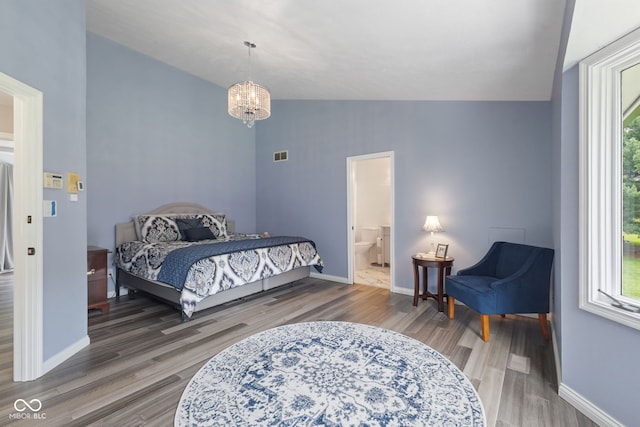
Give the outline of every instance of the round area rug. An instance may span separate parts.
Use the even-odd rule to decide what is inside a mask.
[[[191,380],[184,391],[175,414],[175,426],[309,426],[313,425],[360,426],[486,426],[485,414],[477,393],[465,375],[441,354],[422,343],[399,333],[367,325],[343,322],[309,322],[282,326],[253,335],[227,348],[208,361]]]

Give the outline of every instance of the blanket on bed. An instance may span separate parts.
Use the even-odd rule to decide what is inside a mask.
[[[309,242],[315,249],[315,243],[307,238],[292,236],[278,236],[251,240],[241,240],[198,245],[181,248],[175,250],[169,253],[164,260],[157,279],[173,286],[178,289],[182,289],[189,270],[194,263],[203,259],[217,255],[228,254],[234,252],[257,249],[296,243]],[[314,265],[318,272],[322,272],[322,265]]]

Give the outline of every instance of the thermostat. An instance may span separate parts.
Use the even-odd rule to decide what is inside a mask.
[[[61,174],[46,172],[44,174],[43,184],[44,188],[63,189],[63,178]]]

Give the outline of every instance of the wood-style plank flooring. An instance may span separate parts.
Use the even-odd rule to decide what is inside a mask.
[[[543,340],[536,319],[516,316],[491,316],[491,341],[485,344],[479,337],[479,316],[464,307],[456,307],[456,318],[452,320],[438,312],[434,300],[420,301],[417,308],[412,306],[412,297],[390,293],[384,289],[359,285],[350,286],[311,278],[304,279],[291,286],[197,313],[190,322],[182,323],[177,310],[143,295],[112,300],[109,314],[89,311],[89,346],[36,381],[24,383],[12,383],[12,277],[0,274],[0,425],[36,426],[171,426],[177,404],[188,381],[205,362],[221,350],[242,339],[265,329],[296,322],[327,320],[365,323],[396,331],[422,341],[447,357],[466,374],[478,391],[484,406],[489,426],[596,426],[591,421],[558,396],[552,344]],[[17,420],[9,415],[15,413],[14,400],[40,399],[46,420]]]

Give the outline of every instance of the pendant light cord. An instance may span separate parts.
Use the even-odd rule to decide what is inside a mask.
[[[248,48],[249,66],[249,71],[248,75],[249,79],[247,80],[251,81],[252,69],[251,54],[251,50],[252,48],[256,48],[256,44],[253,43],[249,41],[244,41],[245,46],[249,47]]]

